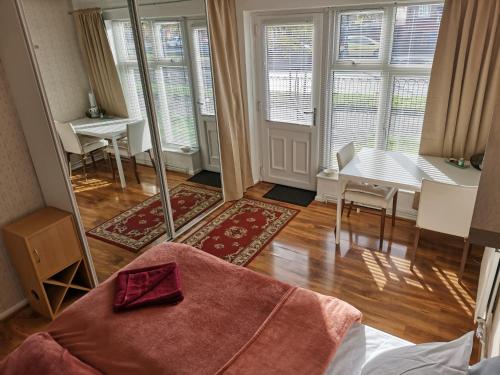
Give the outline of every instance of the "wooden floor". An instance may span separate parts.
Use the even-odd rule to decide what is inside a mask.
[[[352,304],[363,312],[364,323],[416,343],[453,339],[474,328],[472,321],[481,250],[474,248],[471,252],[462,283],[458,282],[457,276],[463,240],[432,233],[423,232],[414,270],[409,269],[409,255],[414,236],[414,222],[397,219],[395,228],[390,226],[390,219],[386,224],[386,237],[382,251],[377,250],[380,217],[370,212],[353,213],[349,219],[344,216],[340,248],[336,250],[334,238],[335,205],[315,202],[306,208],[280,203],[301,210],[298,214],[247,267],[286,282],[340,298]],[[124,194],[117,183],[112,183],[107,172],[93,173],[87,181],[75,176],[73,181],[85,228],[89,229],[157,192],[154,175],[150,168],[141,167],[140,172],[143,182],[141,186],[131,182]],[[0,356],[3,356],[19,344],[27,335],[45,328],[48,322],[27,307],[0,325]],[[103,280],[138,255],[94,239],[89,240],[99,279]],[[274,185],[260,182],[246,193],[247,197],[277,203],[261,197]],[[168,179],[172,187],[184,181],[188,176],[169,172]],[[179,242],[230,204],[226,205],[199,223],[185,235],[178,238]],[[134,181],[131,174],[127,181]]]

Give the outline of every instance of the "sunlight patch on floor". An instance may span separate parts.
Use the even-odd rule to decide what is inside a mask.
[[[445,271],[434,266],[432,268],[435,273],[440,280],[448,290],[453,297],[468,316],[472,316],[474,308],[475,301],[471,298],[467,290],[459,283],[458,278],[456,274],[449,271]]]
[[[72,181],[73,185],[74,192],[77,193],[93,190],[104,188],[109,186],[113,184],[112,183],[108,181],[94,178],[90,178],[86,180],[83,179],[78,181]]]
[[[379,291],[383,291],[384,287],[385,287],[388,281],[387,277],[380,266],[375,259],[373,255],[370,251],[364,251],[361,255],[369,271],[372,276],[372,278],[376,285]]]

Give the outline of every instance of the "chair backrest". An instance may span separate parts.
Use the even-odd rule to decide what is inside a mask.
[[[337,153],[336,155],[339,169],[339,171],[343,169],[353,158],[355,154],[355,151],[354,142],[350,142],[342,147]]]
[[[130,155],[133,156],[137,155],[139,153],[147,151],[152,148],[152,144],[149,129],[146,125],[145,120],[140,120],[135,122],[127,124],[127,131],[128,147]]]
[[[63,123],[58,121],[54,121],[56,129],[62,144],[65,151],[69,153],[79,154],[83,154],[83,150],[79,139],[71,123]]]
[[[468,237],[478,188],[474,186],[462,186],[433,181],[424,179],[422,182],[421,193],[417,218],[417,227],[430,230],[466,238]]]

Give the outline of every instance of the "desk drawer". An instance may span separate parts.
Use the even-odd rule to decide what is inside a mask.
[[[68,216],[56,224],[52,225],[28,238],[28,247],[34,265],[38,272],[40,278],[44,280],[82,258],[80,243],[77,237],[72,219]]]

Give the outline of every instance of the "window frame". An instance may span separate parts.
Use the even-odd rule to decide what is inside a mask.
[[[391,64],[391,54],[394,43],[394,34],[396,23],[396,12],[398,7],[405,7],[415,5],[429,5],[442,4],[444,1],[418,1],[405,3],[364,5],[356,6],[343,6],[330,8],[328,16],[331,27],[328,37],[328,41],[330,52],[327,57],[324,75],[328,76],[326,88],[323,92],[324,98],[322,102],[325,109],[325,115],[321,125],[325,138],[330,127],[331,137],[335,137],[335,129],[332,125],[333,109],[333,102],[331,98],[334,82],[333,73],[338,71],[363,72],[380,72],[382,77],[378,111],[376,142],[377,148],[386,149],[388,144],[390,127],[391,106],[393,95],[394,78],[400,76],[430,77],[432,64]],[[384,16],[381,34],[381,44],[380,58],[376,60],[339,59],[340,45],[340,15],[361,12],[368,12],[374,10],[384,10]],[[330,149],[334,139],[323,139],[320,147],[322,151],[321,160],[321,166],[326,167],[331,163],[327,158],[334,150]],[[332,164],[336,165],[335,159]]]

